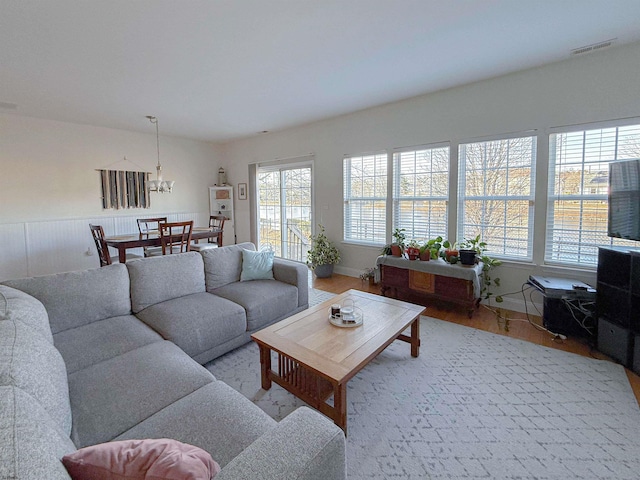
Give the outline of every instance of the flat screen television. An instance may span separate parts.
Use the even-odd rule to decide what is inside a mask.
[[[608,218],[608,236],[640,241],[640,159],[611,162],[609,166]]]

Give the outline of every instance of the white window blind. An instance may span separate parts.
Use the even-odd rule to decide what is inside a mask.
[[[343,161],[344,223],[344,241],[378,244],[385,244],[386,226],[387,173],[387,153],[375,153],[366,155],[345,157]]]
[[[439,236],[447,237],[447,213],[449,182],[449,146],[434,147],[394,153],[393,198],[393,228],[403,228],[408,239],[414,239],[422,241]]]
[[[526,260],[532,259],[533,227],[533,208],[535,177],[536,147],[536,136],[526,136],[463,144],[459,145],[459,191],[458,214],[458,239],[473,238],[479,234],[482,240],[487,243],[487,253],[496,256]]]
[[[545,263],[592,267],[597,265],[598,246],[626,245],[637,246],[637,242],[607,237],[608,207],[608,183],[609,163],[616,160],[640,158],[640,125],[627,125],[551,134],[549,138],[549,184],[545,259]]]

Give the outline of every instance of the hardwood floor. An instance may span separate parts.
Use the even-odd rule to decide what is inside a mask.
[[[524,313],[504,311],[504,316],[509,317],[508,330],[505,329],[505,320],[498,321],[493,312],[481,306],[474,314],[470,320],[467,316],[466,308],[444,303],[438,303],[425,308],[425,315],[498,334],[536,343],[547,347],[554,348],[602,360],[610,360],[608,357],[594,349],[583,339],[570,337],[565,340],[557,340],[547,332],[539,330],[529,323]],[[362,281],[358,278],[335,274],[329,279],[318,279],[310,273],[310,285],[317,289],[338,294],[350,289],[357,289],[371,293],[380,294],[379,285],[370,286],[368,281]],[[640,376],[625,368],[630,383],[639,405],[640,405]],[[541,317],[532,317],[532,321],[541,324]]]

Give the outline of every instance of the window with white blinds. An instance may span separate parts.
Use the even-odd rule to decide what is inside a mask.
[[[422,241],[439,236],[447,238],[447,211],[449,187],[449,146],[441,146],[394,153],[393,164],[393,228],[404,228],[407,239],[414,239]]]
[[[608,207],[608,183],[609,163],[616,160],[640,158],[640,125],[623,125],[588,130],[554,133],[549,136],[549,184],[545,257],[545,263],[574,265],[591,267],[597,265],[598,253],[598,246],[624,245],[637,246],[637,242],[607,237]]]
[[[385,152],[364,155],[345,157],[343,161],[344,223],[344,241],[384,245],[385,241],[386,227],[387,175],[387,156]]]
[[[482,240],[487,243],[487,251],[490,255],[525,260],[532,260],[534,195],[536,150],[536,136],[513,137],[480,142],[459,144],[459,190],[458,213],[458,239],[472,239],[479,234]]]

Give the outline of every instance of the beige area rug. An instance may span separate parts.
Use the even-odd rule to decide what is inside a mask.
[[[349,382],[347,395],[349,435],[347,439],[348,479],[415,479],[640,479],[640,411],[623,368],[617,364],[585,357],[427,317],[421,317],[421,350],[419,358],[411,358],[406,342],[394,342]],[[215,375],[250,399],[273,418],[280,420],[304,403],[275,384],[268,392],[261,389],[258,347],[250,343],[206,365]],[[313,300],[332,298],[330,293],[314,291]]]

